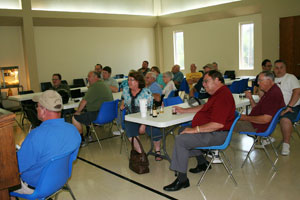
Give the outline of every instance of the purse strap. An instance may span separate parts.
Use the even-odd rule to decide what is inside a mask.
[[[133,150],[134,148],[134,139],[136,139],[141,149],[141,153],[145,153],[142,145],[139,139],[135,136],[133,137],[132,138],[131,145]]]

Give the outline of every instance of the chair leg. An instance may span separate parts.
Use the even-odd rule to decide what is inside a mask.
[[[232,165],[229,159],[226,157],[225,152],[221,151],[218,152],[221,152],[223,157],[224,157],[224,161],[226,161],[226,164],[227,162],[232,172],[233,168]],[[222,158],[222,160],[223,160],[223,159]]]
[[[236,187],[237,185],[237,183],[232,173],[232,170],[229,170],[229,169],[227,165],[225,161],[224,163],[224,160],[222,158],[223,156],[226,160],[227,159],[223,151],[219,151],[219,154],[223,155],[221,156],[220,156],[222,163],[227,172],[230,176]],[[228,163],[230,163],[229,161]]]
[[[245,164],[247,159],[250,158],[250,155],[254,148],[256,143],[257,143],[258,139],[259,138],[252,138],[254,139],[253,146],[252,144],[251,148],[247,154],[246,158],[245,159],[242,164],[241,168],[243,168],[244,164]]]
[[[278,153],[273,144],[269,136],[267,138],[272,147],[273,150],[276,156],[277,157],[278,157]]]
[[[76,199],[73,192],[72,191],[69,185],[68,184],[67,182],[65,186],[66,190],[68,190],[70,194],[71,195],[73,200],[77,200]]]
[[[100,150],[102,150],[102,146],[99,139],[93,124],[91,124],[90,127],[90,131],[93,132],[96,138],[100,148]]]
[[[212,163],[214,159],[215,158],[213,153],[210,154],[212,154],[212,158],[210,162],[209,163],[209,164],[206,169],[205,171],[200,178],[197,184],[197,186],[201,186],[200,185],[202,182],[204,178]]]
[[[120,152],[121,155],[122,151],[123,143],[125,143],[125,148],[128,158],[129,158],[128,146],[126,140],[126,135],[125,130],[122,134],[121,132],[121,139]]]
[[[274,171],[278,171],[277,170],[275,166],[275,164],[276,160],[273,164],[273,161],[272,161],[268,152],[266,148],[263,146],[263,148],[268,158],[272,165],[272,169],[273,167]],[[278,159],[277,157],[276,161]]]
[[[296,121],[293,125],[294,129],[298,135],[299,139],[300,137],[300,133],[298,129],[297,130],[297,126],[300,124],[297,122]]]

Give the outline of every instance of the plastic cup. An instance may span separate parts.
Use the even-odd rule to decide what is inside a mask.
[[[141,99],[139,100],[140,108],[141,117],[144,117],[142,118],[146,117],[147,113],[147,99]]]

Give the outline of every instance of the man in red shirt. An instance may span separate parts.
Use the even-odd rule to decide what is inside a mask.
[[[215,70],[213,70],[206,73],[203,80],[203,85],[206,91],[211,95],[206,104],[190,108],[183,108],[175,106],[176,112],[179,113],[196,113],[192,121],[192,126],[183,130],[179,130],[180,135],[176,137],[170,169],[178,172],[178,177],[173,183],[162,188],[167,191],[177,191],[190,186],[187,176],[188,158],[192,156],[196,156],[198,164],[196,168],[190,169],[191,173],[197,173],[206,169],[208,163],[203,156],[201,150],[192,150],[196,147],[203,147],[223,144],[228,134],[228,132],[235,118],[235,103],[232,95],[228,87],[224,85],[224,80],[222,74]]]
[[[253,100],[251,92],[246,92],[246,97],[250,100],[250,104],[252,108],[251,114],[247,115],[242,114],[240,119],[237,123],[235,127],[234,132],[239,132],[243,131],[248,132],[257,132],[257,133],[266,131],[273,117],[280,108],[285,107],[284,99],[282,93],[280,89],[274,82],[274,74],[269,71],[264,71],[259,74],[258,79],[259,89],[263,92],[263,96],[262,96],[257,104]]]

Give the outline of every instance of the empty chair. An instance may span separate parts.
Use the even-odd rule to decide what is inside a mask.
[[[114,78],[117,79],[119,79],[124,78],[124,74],[116,74]]]
[[[234,81],[229,87],[229,88],[231,92],[231,93],[235,94],[239,94],[240,92],[239,91],[239,87],[240,81]]]
[[[186,80],[186,78],[184,78],[181,83],[179,89],[179,91],[183,91],[187,94],[189,94],[189,86]]]
[[[23,108],[27,105],[33,104],[35,103],[31,100],[24,100],[26,101],[21,101],[21,105],[22,107]],[[21,121],[22,125],[24,125],[24,121],[25,117],[27,120],[28,118],[25,112],[24,113],[24,108],[23,110],[22,108],[22,113]],[[34,93],[34,91],[32,90],[28,90],[26,91],[19,91],[19,95],[22,95]]]
[[[237,183],[234,178],[232,174],[232,168],[230,162],[225,155],[225,152],[223,152],[228,146],[230,143],[232,136],[233,131],[235,126],[237,122],[240,118],[240,114],[237,112],[235,113],[236,117],[229,131],[225,141],[222,145],[216,146],[202,147],[198,147],[194,149],[203,150],[207,150],[211,153],[212,157],[205,171],[200,178],[197,185],[200,185],[204,178],[208,170],[213,162],[215,156],[214,155],[211,151],[217,150],[219,152],[220,158],[224,167],[231,178],[235,185],[237,185]],[[228,166],[227,164],[229,164],[229,167]],[[229,168],[230,167],[230,170]]]
[[[248,84],[249,78],[245,79],[241,79],[239,82],[239,86],[238,84],[239,89],[238,89],[240,94],[241,93],[242,93],[248,89]]]
[[[166,107],[174,105],[183,103],[183,100],[178,96],[174,97],[171,97],[163,99],[164,106]]]
[[[23,105],[22,106],[24,113],[31,124],[31,125],[30,129],[39,126],[42,122],[38,119],[36,107],[36,103],[31,100],[28,100],[32,102],[30,104],[29,102]],[[23,124],[23,119],[22,122]]]
[[[122,127],[118,129],[120,129],[121,138],[120,153],[120,154],[122,153],[122,149],[123,143],[125,143],[125,147],[127,155],[129,156],[128,152],[128,148],[126,140],[127,136],[126,138],[125,127],[125,119],[126,111],[124,108],[123,110],[119,110],[118,119],[119,117],[119,122],[117,123],[118,127]]]
[[[38,182],[37,186],[32,194],[21,194],[13,192],[10,193],[11,197],[12,196],[28,199],[45,199],[64,187],[71,175],[73,161],[76,159],[78,151],[78,147],[75,151],[61,155],[55,157],[50,160],[43,169]],[[72,192],[70,191],[71,195],[74,200],[75,198]]]
[[[101,150],[102,148],[102,147],[99,139],[96,132],[95,127],[96,126],[98,125],[99,126],[106,124],[111,123],[118,117],[118,104],[119,100],[117,98],[117,100],[105,102],[102,104],[98,113],[97,119],[91,123],[90,127],[90,131],[93,132],[97,140],[100,147]]]
[[[41,85],[41,91],[43,92],[50,89],[52,86],[51,82],[44,82],[40,83]]]
[[[85,87],[86,86],[85,83],[84,79],[73,79],[73,87]]]
[[[279,117],[281,112],[285,107],[279,109],[273,118],[269,126],[266,131],[261,133],[251,132],[240,132],[240,134],[245,134],[253,138],[254,139],[253,144],[250,149],[241,167],[243,167],[247,159],[250,158],[250,155],[258,141],[258,136],[262,138],[266,138],[269,142],[271,145],[276,156],[277,157],[278,157],[278,154],[272,142],[271,141],[270,136],[273,132],[276,127],[278,120]],[[275,166],[277,159],[276,160],[275,162],[272,161],[268,152],[264,145],[262,145],[263,149],[272,165],[272,166],[275,172],[276,171],[276,167]]]

